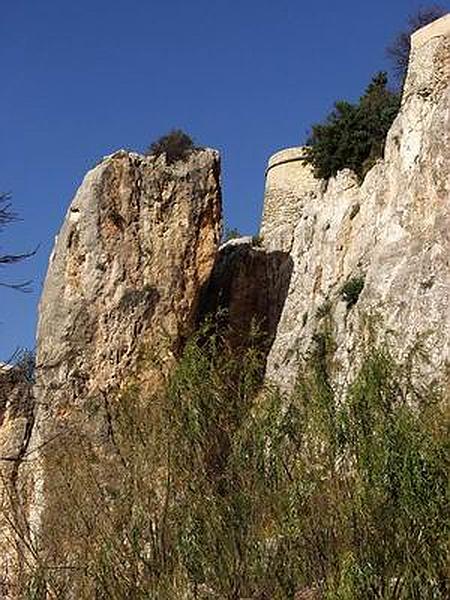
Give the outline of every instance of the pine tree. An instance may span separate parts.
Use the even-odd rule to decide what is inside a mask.
[[[339,101],[335,103],[333,111],[329,114],[324,123],[313,125],[311,135],[308,140],[307,159],[313,166],[317,177],[328,179],[344,168],[352,169],[362,179],[368,170],[378,158],[383,156],[385,137],[398,111],[400,102],[399,96],[388,89],[388,80],[386,72],[381,72],[375,75],[358,103],[354,104],[344,101]]]

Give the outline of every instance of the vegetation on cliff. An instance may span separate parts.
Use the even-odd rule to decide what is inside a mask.
[[[345,101],[336,102],[333,110],[323,123],[313,125],[311,135],[307,141],[306,160],[312,164],[317,177],[325,179],[335,176],[340,170],[347,168],[352,169],[362,179],[365,174],[376,161],[383,156],[385,139],[400,106],[400,97],[388,89],[388,79],[386,73],[380,71],[372,80],[359,102],[355,104]]]
[[[409,17],[405,30],[399,33],[386,50],[388,57],[392,64],[394,74],[399,83],[399,93],[388,88],[388,78],[386,72],[380,72],[374,76],[364,94],[356,104],[344,100],[336,101],[331,112],[322,123],[314,124],[307,142],[306,159],[313,166],[317,177],[327,180],[345,168],[352,169],[361,180],[378,159],[383,157],[386,137],[400,107],[401,92],[406,76],[411,48],[411,37],[414,32],[446,14],[446,10],[440,6],[434,5],[420,9]]]
[[[23,598],[67,598],[71,597],[107,599],[246,598],[287,600],[306,590],[315,598],[334,600],[447,598],[445,550],[448,531],[445,518],[447,501],[446,420],[437,390],[417,385],[413,366],[400,368],[383,348],[369,352],[343,399],[330,381],[329,354],[332,343],[325,328],[317,337],[315,348],[300,375],[294,393],[288,397],[269,387],[261,388],[262,360],[258,335],[242,353],[230,352],[217,330],[211,326],[191,339],[164,392],[148,398],[138,386],[130,387],[119,397],[89,408],[94,412],[106,409],[104,435],[109,438],[110,450],[106,457],[85,432],[72,430],[49,447],[46,458],[55,475],[50,483],[51,517],[42,532],[46,555],[37,554],[38,566]]]
[[[264,381],[265,345],[255,330],[242,348],[215,324],[208,324],[185,344],[189,320],[172,341],[154,343],[160,331],[166,340],[164,314],[171,309],[175,318],[190,313],[180,301],[175,312],[172,298],[183,296],[186,286],[166,285],[168,298],[156,313],[157,289],[148,284],[138,287],[142,257],[156,256],[154,246],[148,250],[134,228],[121,228],[115,212],[108,214],[100,248],[108,240],[111,258],[119,254],[118,235],[129,229],[127,257],[134,237],[138,238],[136,261],[124,262],[119,287],[108,282],[108,291],[123,288],[118,319],[104,302],[92,320],[75,321],[71,337],[59,338],[64,358],[40,363],[40,374],[61,368],[37,403],[51,427],[41,418],[36,425],[36,445],[21,444],[19,457],[8,455],[4,460],[14,462],[12,486],[5,486],[3,513],[19,556],[17,596],[26,599],[181,599],[278,600],[443,599],[449,597],[446,558],[447,538],[448,414],[444,411],[443,392],[437,385],[423,384],[415,357],[409,354],[403,366],[396,363],[387,347],[371,347],[365,357],[353,355],[359,366],[351,365],[344,390],[332,377],[335,343],[331,335],[332,302],[328,299],[309,318],[318,322],[309,353],[302,361],[294,391],[287,395]],[[387,89],[386,75],[379,73],[357,105],[337,103],[335,119],[315,131],[317,143],[312,145],[311,156],[322,147],[324,162],[318,166],[332,174],[340,159],[362,176],[383,151],[383,119],[391,119],[398,98]],[[184,159],[195,149],[191,140],[173,132],[175,141],[168,136],[153,145],[153,154],[164,154],[168,164]],[[174,264],[175,282],[186,267],[185,255],[196,255],[197,238],[169,264],[164,262],[170,244],[161,244],[160,259],[152,265],[157,285]],[[335,289],[350,310],[358,303],[365,278],[357,274]],[[136,382],[89,377],[95,369],[129,374],[137,360],[140,367]],[[50,348],[54,329],[68,329],[66,320],[55,321],[49,314],[45,342]],[[16,476],[23,457],[35,477],[31,499],[27,479]],[[150,336],[143,333],[149,312],[136,312],[140,305],[158,316]],[[117,172],[128,172],[112,168],[107,198],[116,201]],[[124,192],[140,207],[135,190],[143,187],[134,170],[132,180],[140,183]],[[197,257],[190,263],[192,279],[198,283]],[[168,375],[174,348],[181,359]],[[435,271],[417,284],[432,287]],[[129,211],[127,223],[139,222],[140,214]],[[10,585],[0,573],[0,595]],[[193,313],[200,283],[190,295]],[[72,291],[67,314],[75,313]],[[162,228],[168,229],[159,212],[154,211]],[[132,315],[125,330],[116,327]],[[348,203],[347,215],[360,208]],[[112,260],[102,262],[103,275]],[[87,315],[88,302],[77,313]],[[92,333],[98,321],[105,329]],[[122,372],[117,367],[118,357],[123,357]],[[50,295],[51,303],[65,294]],[[215,241],[219,231],[209,226]],[[303,312],[303,327],[311,322]],[[74,386],[61,388],[66,379]],[[289,351],[301,355],[297,345]]]
[[[161,137],[150,145],[146,153],[150,155],[160,156],[164,153],[168,164],[171,164],[178,161],[182,161],[187,159],[191,153],[197,149],[191,137],[180,129],[174,129]]]

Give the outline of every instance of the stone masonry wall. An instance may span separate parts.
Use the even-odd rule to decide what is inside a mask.
[[[292,246],[294,230],[301,217],[304,206],[319,196],[323,187],[323,183],[315,178],[311,167],[303,161],[304,151],[302,147],[280,150],[270,158],[266,172],[266,180],[264,205],[260,235],[265,241],[265,246],[268,250],[289,251]]]

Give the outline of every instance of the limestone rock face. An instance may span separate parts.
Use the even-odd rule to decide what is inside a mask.
[[[292,386],[302,357],[307,351],[322,319],[330,317],[337,349],[335,358],[344,382],[369,332],[375,330],[379,342],[388,337],[399,357],[403,357],[420,343],[430,362],[428,372],[431,377],[442,373],[450,357],[450,81],[450,14],[413,35],[411,60],[400,112],[387,137],[384,160],[380,160],[366,176],[361,186],[353,172],[343,171],[327,183],[314,181],[310,168],[299,160],[272,167],[268,174],[268,187],[262,232],[266,248],[290,251],[294,267],[288,295],[268,361],[267,376],[288,388]],[[342,287],[349,282],[363,287],[353,306],[344,301]],[[274,206],[273,188],[289,191],[286,195],[279,193]],[[301,157],[301,149],[293,149],[288,154]],[[284,205],[289,217],[285,220]]]
[[[191,325],[200,289],[210,275],[220,235],[221,217],[218,154],[211,150],[193,153],[188,161],[166,165],[163,157],[146,157],[121,151],[106,159],[88,174],[72,202],[52,255],[39,310],[38,338],[39,400],[47,402],[47,387],[64,388],[64,402],[69,403],[117,382],[125,371],[132,368],[139,348],[147,344],[154,348],[164,340],[171,342],[165,352],[173,351],[180,336],[185,335]],[[52,392],[51,405],[58,404]]]
[[[14,470],[14,466],[26,449],[31,431],[34,411],[34,399],[32,391],[32,383],[26,363],[16,366],[0,365],[0,469],[3,476]]]
[[[151,389],[159,385],[161,374],[171,366],[183,338],[189,334],[194,323],[200,292],[212,270],[221,233],[221,204],[219,156],[217,152],[208,149],[194,152],[186,161],[167,165],[164,157],[146,156],[120,151],[107,158],[87,174],[69,209],[51,257],[39,310],[37,345],[36,421],[30,445],[33,457],[21,467],[28,497],[31,532],[38,535],[46,505],[46,482],[52,477],[40,455],[48,440],[69,431],[75,421],[93,436],[99,446],[107,442],[107,422],[96,409],[114,391],[131,381],[141,356],[151,354],[157,367],[145,367],[145,383]]]

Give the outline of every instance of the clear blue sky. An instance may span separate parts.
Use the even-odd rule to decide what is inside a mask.
[[[0,288],[0,360],[5,360],[17,346],[33,347],[37,304],[51,247],[69,203],[85,172],[102,156],[122,147],[143,150],[150,142],[174,126],[185,129],[201,144],[217,148],[222,152],[225,213],[227,224],[249,234],[257,231],[261,212],[265,162],[270,154],[280,148],[300,144],[312,123],[323,118],[336,98],[357,98],[374,72],[386,67],[384,47],[404,25],[407,15],[424,3],[412,0],[311,0],[219,0],[120,0],[3,0],[0,25],[0,58],[2,82],[0,101],[0,190],[12,192],[14,204],[24,220],[9,228],[0,240],[2,250],[27,250],[40,243],[39,254],[26,265],[1,271],[2,279],[34,278],[34,293],[27,296]]]

